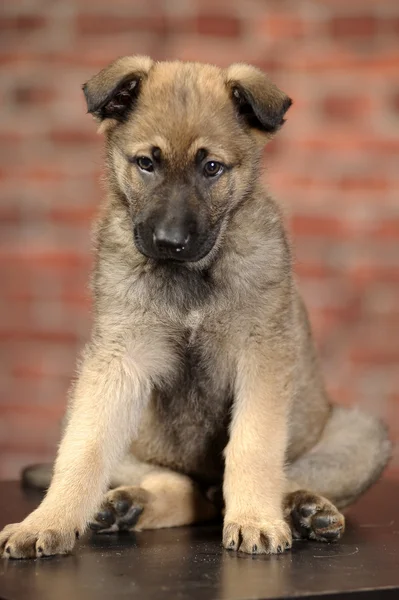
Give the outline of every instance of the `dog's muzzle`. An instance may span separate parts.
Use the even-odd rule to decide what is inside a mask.
[[[195,262],[200,260],[206,256],[213,247],[216,241],[219,228],[209,231],[205,234],[201,234],[193,225],[189,226],[185,226],[180,224],[174,224],[166,225],[162,222],[152,226],[145,223],[137,223],[134,227],[134,241],[137,248],[142,254],[149,258],[157,260],[170,260],[182,262]]]

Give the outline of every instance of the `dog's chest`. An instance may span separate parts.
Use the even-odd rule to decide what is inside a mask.
[[[208,431],[216,428],[218,423],[225,413],[229,402],[231,393],[228,374],[228,366],[221,353],[216,339],[205,325],[200,314],[193,311],[187,320],[180,353],[181,358],[171,386],[167,389],[160,391],[161,403],[160,409],[166,411],[176,422],[185,421],[187,425],[198,423]]]
[[[142,439],[147,447],[145,454],[142,458],[187,473],[201,480],[210,481],[217,479],[223,468],[222,452],[226,444],[232,396],[225,364],[216,344],[199,315],[193,313],[187,321],[189,325],[184,332],[184,339],[179,352],[181,359],[173,381],[166,387],[160,387],[155,391],[149,409],[145,434]],[[141,452],[145,448],[142,443]]]

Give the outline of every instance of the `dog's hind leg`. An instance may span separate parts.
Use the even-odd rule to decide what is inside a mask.
[[[338,510],[353,502],[377,480],[389,460],[391,452],[391,444],[387,436],[386,428],[379,420],[358,410],[335,406],[318,443],[309,451],[290,464],[287,469],[289,489],[284,501],[285,515],[290,524],[295,537],[306,537],[326,541],[336,540],[342,535],[344,528],[344,517]]]
[[[186,525],[213,519],[219,514],[219,509],[202,492],[192,479],[185,475],[161,467],[139,462],[132,456],[122,464],[112,478],[112,485],[118,485],[106,494],[100,510],[90,524],[91,529],[100,532],[111,532],[121,530],[132,530],[153,529]]]

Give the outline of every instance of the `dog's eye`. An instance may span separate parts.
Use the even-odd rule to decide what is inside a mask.
[[[140,169],[147,172],[153,172],[154,168],[154,167],[153,163],[151,159],[145,156],[141,156],[136,159],[137,164]]]
[[[224,166],[219,162],[213,161],[209,161],[204,165],[203,172],[206,177],[214,177],[221,174],[224,170]]]

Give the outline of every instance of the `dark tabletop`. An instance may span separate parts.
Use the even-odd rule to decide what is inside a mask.
[[[331,545],[313,542],[294,542],[293,550],[283,555],[269,556],[256,556],[236,555],[221,549],[221,528],[219,524],[114,535],[87,535],[77,546],[73,555],[28,561],[0,560],[0,600],[102,600],[106,598],[135,600],[172,599],[211,599],[230,600],[307,597],[329,599],[399,599],[399,482],[383,480],[347,511],[347,531],[341,543]],[[6,524],[20,521],[40,500],[40,494],[21,490],[17,483],[0,483],[0,528]]]

